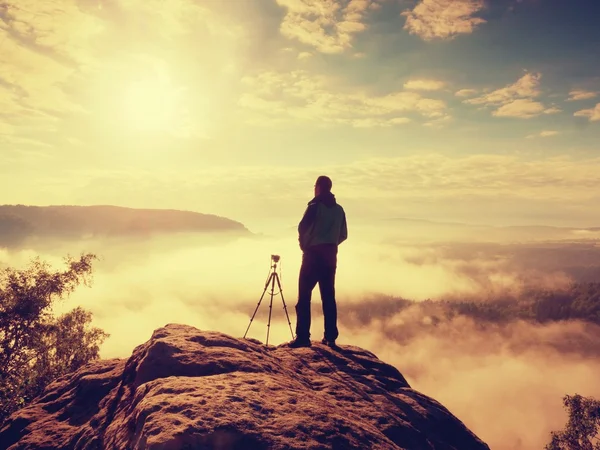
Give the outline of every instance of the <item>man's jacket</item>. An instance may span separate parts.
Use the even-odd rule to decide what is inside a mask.
[[[314,198],[309,202],[306,210],[298,227],[300,248],[304,251],[313,246],[321,244],[333,244],[338,245],[347,239],[347,225],[345,212],[341,205],[337,204],[335,197],[332,193],[323,193]]]

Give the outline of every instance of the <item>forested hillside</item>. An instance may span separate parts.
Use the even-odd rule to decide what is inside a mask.
[[[386,326],[407,337],[440,324],[462,317],[470,318],[483,327],[487,325],[504,325],[517,321],[524,321],[539,324],[572,320],[578,320],[592,324],[600,325],[600,281],[587,283],[573,283],[568,289],[554,290],[539,290],[531,289],[523,292],[517,296],[508,296],[483,300],[465,299],[429,299],[422,301],[416,301],[394,297],[374,297],[361,302],[345,305],[340,312],[342,320],[349,324],[365,326],[379,320],[386,321]],[[393,320],[394,317],[402,317],[402,320]]]
[[[0,206],[0,246],[9,247],[19,245],[31,236],[41,237],[77,239],[89,237],[145,235],[159,233],[192,232],[218,232],[231,231],[248,233],[248,230],[241,223],[219,216],[186,211],[170,210],[137,209],[112,206],[51,206],[45,207],[17,205]]]

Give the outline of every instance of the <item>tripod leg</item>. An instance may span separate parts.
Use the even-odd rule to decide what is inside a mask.
[[[286,304],[284,298],[280,280],[277,274],[275,274],[280,292],[284,310],[287,318],[292,338],[293,340],[294,338],[294,334],[292,330],[292,327],[290,319],[288,313]]]
[[[267,329],[267,333],[266,346],[268,347],[269,334],[270,330],[271,317],[272,311],[272,306],[274,293],[275,281],[276,276],[277,278],[277,274],[275,271],[272,276],[271,283],[270,301],[269,310],[269,315]]]
[[[248,332],[252,322],[256,314],[265,294],[267,290],[269,283],[270,280],[271,282],[271,279],[269,279],[265,285],[265,287],[256,307],[256,308],[250,320],[250,322],[246,331],[244,335],[244,339],[245,338]],[[274,276],[272,273],[270,278],[272,278]]]

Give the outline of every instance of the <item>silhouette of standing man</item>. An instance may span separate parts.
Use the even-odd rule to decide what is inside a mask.
[[[336,201],[335,196],[331,193],[332,181],[328,176],[319,176],[314,187],[314,198],[310,201],[298,227],[300,247],[303,253],[299,279],[298,301],[296,307],[296,338],[288,345],[293,348],[310,346],[311,306],[311,297],[314,287],[319,284],[324,317],[324,336],[322,343],[335,347],[335,341],[338,337],[337,320],[337,309],[335,297],[335,277],[337,265],[338,245],[347,239],[347,223],[344,209]]]

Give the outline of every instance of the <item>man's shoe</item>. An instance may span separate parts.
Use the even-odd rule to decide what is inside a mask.
[[[323,344],[333,348],[337,347],[335,340],[328,340],[325,338],[323,338],[321,342]]]
[[[311,347],[311,343],[310,339],[304,339],[296,337],[295,339],[288,344],[290,348]]]

